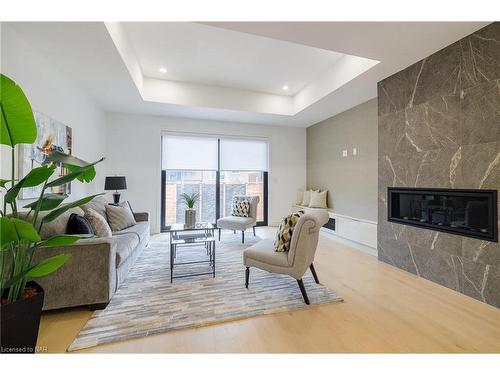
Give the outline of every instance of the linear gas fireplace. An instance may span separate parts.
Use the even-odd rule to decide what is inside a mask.
[[[416,188],[394,188],[388,187],[388,220],[394,222],[472,237],[490,241],[498,242],[497,205],[497,190],[436,189]]]

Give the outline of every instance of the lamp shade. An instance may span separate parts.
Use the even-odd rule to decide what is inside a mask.
[[[105,185],[104,190],[123,190],[127,189],[126,179],[125,176],[109,176],[105,178]]]

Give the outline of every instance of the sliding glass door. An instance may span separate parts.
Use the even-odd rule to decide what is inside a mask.
[[[219,217],[231,215],[231,204],[234,195],[258,195],[260,199],[257,211],[257,225],[267,225],[267,182],[268,146],[266,141],[250,139],[222,138],[204,136],[164,135],[162,141],[161,215],[161,226],[163,230],[171,224],[184,222],[184,212],[186,207],[181,197],[183,193],[199,195],[199,199],[195,207],[197,212],[197,221],[201,221],[215,223]]]

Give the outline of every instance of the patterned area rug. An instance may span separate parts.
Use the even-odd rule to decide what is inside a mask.
[[[213,323],[245,318],[306,307],[296,281],[291,277],[273,274],[253,268],[251,269],[249,290],[244,287],[244,267],[242,263],[242,251],[260,239],[247,235],[246,243],[241,245],[241,236],[224,232],[222,242],[217,242],[216,255],[216,279],[208,275],[176,279],[171,284],[170,279],[168,235],[160,235],[153,237],[149,247],[145,249],[131,270],[128,277],[104,310],[96,311],[67,350],[73,351],[112,342],[142,337],[184,328],[197,327]],[[308,270],[303,279],[311,304],[319,305],[343,300],[325,286],[315,284],[312,276]],[[185,247],[178,250],[176,262],[195,261],[202,260],[207,255],[203,247]],[[184,271],[189,273],[209,271],[202,265],[185,265],[174,269],[174,275],[180,275]]]

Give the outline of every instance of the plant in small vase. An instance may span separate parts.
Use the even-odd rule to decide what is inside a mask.
[[[37,137],[37,130],[31,106],[22,89],[14,81],[0,73],[0,144],[9,148],[11,153],[11,177],[7,179],[0,179],[0,188],[3,200],[0,210],[0,308],[1,322],[0,353],[33,353],[35,349],[44,295],[43,288],[32,279],[48,275],[61,267],[69,258],[68,253],[45,258],[35,265],[33,260],[36,252],[42,252],[47,248],[71,245],[80,238],[72,235],[59,235],[43,240],[40,235],[43,225],[52,221],[68,210],[87,203],[100,194],[89,196],[66,204],[62,204],[68,195],[48,192],[49,188],[61,186],[75,180],[85,183],[91,182],[96,174],[94,166],[104,159],[91,163],[57,151],[52,151],[46,155],[47,164],[33,169],[23,177],[15,178],[15,146],[22,143],[33,144]],[[17,199],[21,189],[41,186],[39,197],[35,201],[24,206],[25,212],[20,212]],[[62,165],[69,170],[68,174],[51,179],[58,165]]]
[[[191,194],[183,193],[182,195],[181,193],[181,198],[187,207],[185,211],[185,225],[191,228],[195,226],[196,220],[196,211],[194,208],[195,205],[199,199],[199,195],[200,194],[196,193]]]

